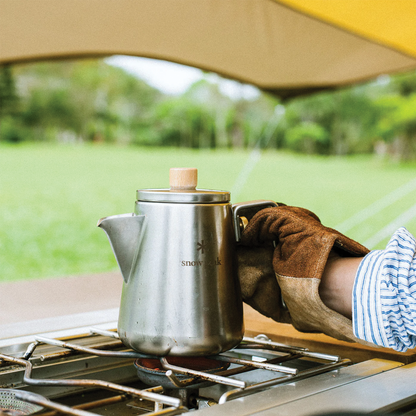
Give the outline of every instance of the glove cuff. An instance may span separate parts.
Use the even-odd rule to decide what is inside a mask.
[[[321,280],[317,278],[297,278],[280,275],[276,273],[276,277],[280,287],[284,301],[289,309],[293,326],[300,332],[317,333],[322,333],[343,341],[364,343],[363,341],[356,338],[353,333],[352,325],[352,321],[335,311],[327,307],[320,298],[318,289]]]
[[[331,250],[334,250],[346,257],[364,256],[369,252],[365,247],[332,229],[326,227],[317,246],[318,248],[312,257],[307,257],[309,264],[306,269],[310,272],[309,276],[300,277],[293,264],[285,269],[275,256],[274,267],[283,298],[289,310],[293,326],[301,332],[309,332],[322,333],[343,341],[356,342],[371,346],[373,345],[354,337],[352,321],[348,318],[330,308],[323,303],[319,293],[319,287],[324,269],[327,263]]]

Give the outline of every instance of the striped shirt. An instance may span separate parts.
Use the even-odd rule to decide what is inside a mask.
[[[394,233],[385,250],[379,250],[371,251],[361,262],[356,275],[353,291],[353,328],[355,336],[360,339],[385,347],[392,348],[397,351],[404,352],[408,349],[416,347],[416,240],[405,228],[400,228]]]

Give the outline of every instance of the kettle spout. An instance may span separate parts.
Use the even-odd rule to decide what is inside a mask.
[[[124,280],[127,283],[132,269],[136,254],[139,248],[140,240],[145,217],[144,215],[136,215],[131,213],[127,214],[117,215],[103,218],[99,220],[97,226],[103,229],[106,233],[120,269]]]

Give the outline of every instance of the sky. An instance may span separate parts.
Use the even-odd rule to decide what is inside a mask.
[[[218,84],[222,93],[233,98],[255,99],[259,94],[258,89],[252,86],[243,84],[222,78],[215,74],[205,74],[199,69],[166,61],[139,57],[117,55],[106,59],[107,63],[124,69],[128,72],[139,77],[152,86],[167,94],[178,95],[183,93],[195,82],[204,78],[211,82]]]
[[[146,58],[127,56],[122,56],[118,55],[106,59],[106,62],[112,65],[120,67],[132,74],[137,76],[145,81],[150,85],[161,90],[164,93],[177,95],[183,93],[191,84],[203,78],[203,72],[198,69],[165,61]]]

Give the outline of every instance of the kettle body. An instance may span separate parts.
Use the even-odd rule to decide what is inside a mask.
[[[117,215],[101,219],[98,224],[106,232],[123,276],[123,285],[118,324],[118,334],[125,345],[139,352],[154,355],[201,356],[213,355],[232,348],[242,341],[244,332],[243,307],[236,262],[236,247],[240,234],[240,223],[244,222],[240,215],[246,208],[250,211],[277,205],[271,201],[260,201],[231,205],[229,191],[196,190],[196,169],[171,169],[171,189],[138,189],[134,214]]]
[[[158,355],[211,355],[232,348],[241,341],[244,331],[242,302],[235,261],[235,241],[231,206],[228,202],[212,203],[177,203],[136,201],[135,214],[144,216],[140,242],[129,278],[124,282],[118,324],[118,333],[124,344],[141,352]]]

